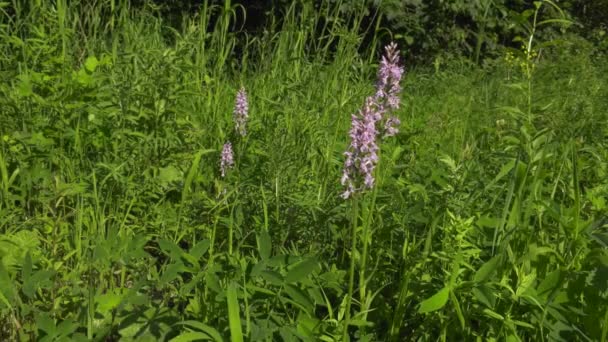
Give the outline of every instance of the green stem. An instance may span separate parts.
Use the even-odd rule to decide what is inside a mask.
[[[348,295],[347,299],[346,308],[346,313],[345,324],[343,332],[343,337],[342,341],[347,341],[348,333],[348,327],[350,323],[351,315],[350,311],[354,289],[355,258],[355,253],[357,245],[357,234],[356,236],[358,217],[358,197],[356,193],[352,199],[352,217],[351,221],[352,225],[351,230],[351,249],[349,279]]]
[[[362,244],[363,244],[362,253],[360,260],[360,267],[359,288],[361,303],[365,303],[366,291],[366,264],[368,253],[369,240],[368,237],[374,210],[377,196],[377,190],[381,184],[376,184],[373,190],[372,195],[371,203],[369,206],[365,205],[367,210],[364,222],[363,221]],[[380,163],[378,163],[376,169],[377,170],[376,175],[380,174],[379,170]]]
[[[228,242],[228,249],[229,255],[233,255],[233,235],[234,215],[234,205],[233,203],[230,209],[229,231]]]

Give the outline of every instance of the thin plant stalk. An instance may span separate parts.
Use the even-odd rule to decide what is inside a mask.
[[[350,263],[349,276],[348,295],[346,305],[346,309],[345,324],[343,333],[343,337],[342,341],[347,341],[348,333],[348,327],[350,323],[351,315],[350,311],[352,302],[352,298],[354,291],[355,258],[355,254],[357,246],[357,234],[358,216],[359,204],[358,195],[354,195],[351,202],[352,206],[351,229],[351,250]]]
[[[359,272],[360,274],[359,283],[360,283],[359,287],[361,303],[365,303],[366,293],[366,284],[367,282],[365,272],[366,274],[366,264],[369,248],[368,237],[369,233],[374,210],[377,196],[377,190],[379,187],[379,183],[374,188],[372,192],[371,200],[371,204],[367,206],[367,214],[366,218],[363,223],[362,242],[363,245],[362,250],[362,254],[360,260],[360,268]],[[380,173],[379,167],[381,162],[378,162],[376,169],[376,174],[379,175]],[[380,152],[378,152],[379,157],[379,161],[381,160],[380,156]],[[379,180],[380,176],[376,178]]]

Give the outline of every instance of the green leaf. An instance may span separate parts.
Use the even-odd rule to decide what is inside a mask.
[[[159,180],[161,184],[161,186],[166,187],[167,187],[172,183],[180,181],[182,178],[182,172],[176,167],[172,165],[168,165],[168,166],[159,169]]]
[[[561,273],[559,269],[557,269],[546,276],[540,284],[538,285],[537,290],[538,296],[542,298],[547,298],[550,294],[555,289],[560,285],[561,281]]]
[[[571,25],[572,23],[573,22],[569,20],[556,18],[557,19],[549,19],[541,21],[537,24],[537,26],[541,26],[547,24],[557,23],[567,25]]]
[[[122,295],[116,293],[111,292],[97,296],[96,296],[95,300],[97,303],[97,311],[105,316],[105,314],[118,307],[122,300]]]
[[[504,321],[504,317],[501,315],[497,313],[492,310],[486,308],[486,309],[483,310],[483,314],[484,313],[488,316],[492,318],[498,319],[499,320]]]
[[[290,298],[296,303],[305,311],[310,315],[314,309],[314,304],[306,293],[297,287],[292,285],[286,285],[284,289]]]
[[[447,302],[449,297],[449,293],[450,289],[447,287],[445,287],[439,291],[435,294],[421,303],[418,312],[421,313],[427,313],[435,311],[440,309],[445,306]]]
[[[213,272],[208,270],[206,273],[205,280],[205,285],[212,290],[217,293],[221,292],[221,290],[219,280],[217,275]]]
[[[472,289],[473,296],[480,302],[484,304],[489,308],[493,308],[496,302],[496,299],[495,292],[492,288],[482,285]]]
[[[307,315],[301,312],[297,320],[297,332],[302,335],[306,336],[308,338],[313,339],[318,332],[321,325],[321,321],[316,318]]]
[[[511,320],[512,323],[518,326],[519,326],[531,329],[535,329],[535,326],[526,322],[521,321],[517,320]]]
[[[206,253],[210,246],[210,241],[206,239],[201,241],[194,246],[190,249],[189,254],[196,259],[199,259]]]
[[[25,256],[22,270],[22,274],[23,282],[26,283],[29,279],[31,275],[32,271],[32,260],[30,252],[28,251]]]
[[[520,277],[517,290],[516,291],[516,296],[518,297],[522,295],[530,288],[531,288],[536,279],[536,273],[534,270],[532,273],[524,275],[523,277]]]
[[[265,280],[274,285],[279,285],[279,286],[283,284],[283,279],[281,275],[277,272],[270,270],[265,270],[260,273],[261,277]]]
[[[56,273],[52,270],[41,270],[36,272],[32,275],[26,279],[24,278],[22,289],[23,293],[29,298],[31,299],[35,297],[36,291],[39,287],[44,287],[44,285],[50,285],[52,277]]]
[[[26,74],[22,74],[17,77],[20,81],[18,87],[18,95],[22,97],[27,97],[32,95],[33,93],[33,85],[32,85],[30,76]]]
[[[222,342],[223,340],[219,332],[214,328],[203,323],[195,321],[190,320],[188,321],[184,321],[177,324],[182,324],[199,330],[208,336],[209,337],[205,339],[208,339],[213,340],[218,342]]]
[[[349,325],[361,327],[372,327],[375,325],[371,322],[360,319],[352,319],[349,321]]]
[[[172,342],[188,342],[202,340],[213,340],[210,336],[205,333],[201,332],[185,332],[170,340]]]
[[[184,182],[184,186],[182,192],[182,202],[186,201],[190,193],[190,189],[198,172],[202,156],[209,153],[216,151],[212,149],[208,149],[206,150],[200,150],[195,154],[194,159],[188,172]]]
[[[56,334],[60,336],[66,337],[70,335],[78,328],[78,324],[70,320],[65,320],[63,321],[57,325]]]
[[[461,329],[465,330],[465,319],[460,306],[458,299],[453,291],[450,291],[450,297],[454,306],[457,316],[461,325]]]
[[[251,272],[251,277],[256,277],[260,276],[261,272],[266,269],[266,263],[263,261],[259,261],[252,267]]]
[[[228,315],[231,338],[231,342],[243,342],[243,337],[241,323],[240,314],[240,310],[238,302],[237,289],[235,282],[231,282],[227,290],[227,297]]]
[[[280,255],[276,255],[272,257],[268,260],[268,266],[273,267],[283,267],[288,264],[288,263],[292,257],[289,256],[289,255],[281,254]]]
[[[36,316],[35,322],[37,327],[48,335],[52,336],[56,335],[56,327],[55,323],[50,317],[47,313],[43,312]]]
[[[0,302],[5,304],[8,308],[12,308],[12,302],[15,296],[15,290],[13,286],[13,282],[12,282],[8,273],[4,266],[2,260],[0,260]]]
[[[165,253],[169,255],[172,259],[177,260],[184,254],[183,250],[176,244],[173,242],[166,239],[160,239],[158,242],[160,249]]]
[[[258,250],[262,259],[262,260],[266,260],[270,257],[272,249],[272,244],[271,239],[269,234],[266,230],[262,230],[258,233],[257,238],[258,246]]]
[[[93,72],[94,72],[99,64],[99,60],[94,56],[91,56],[87,58],[85,62],[85,67],[88,71]]]
[[[479,268],[475,274],[473,280],[475,282],[484,282],[488,280],[496,270],[497,265],[499,260],[499,256],[495,256],[488,261]]]
[[[292,283],[297,282],[305,278],[313,272],[318,266],[318,264],[315,258],[307,258],[302,261],[294,265],[288,272],[285,278],[285,283]]]
[[[484,191],[487,191],[495,184],[508,174],[512,170],[515,165],[516,161],[515,159],[511,159],[507,164],[503,165],[501,169],[495,178],[485,187]]]
[[[159,281],[160,284],[165,284],[174,280],[178,278],[180,272],[182,272],[186,271],[186,267],[180,262],[176,262],[178,263],[173,263],[168,265],[165,269],[160,278]]]

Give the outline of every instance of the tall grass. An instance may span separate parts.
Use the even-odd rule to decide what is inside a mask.
[[[340,178],[351,116],[371,93],[382,42],[391,40],[376,22],[367,23],[362,12],[349,13],[332,0],[314,8],[308,1],[294,2],[280,20],[273,17],[264,33],[254,37],[234,27],[235,19],[247,10],[226,0],[221,7],[204,2],[198,12],[185,15],[179,29],[167,26],[154,5],[132,8],[125,2],[110,0],[95,2],[58,1],[0,2],[0,327],[0,340],[233,340],[383,340],[606,340],[608,333],[608,181],[608,86],[605,57],[590,54],[594,47],[577,37],[567,37],[570,44],[546,49],[532,59],[535,44],[478,68],[461,59],[431,69],[406,67],[398,136],[382,142],[376,187],[357,212],[341,198]],[[222,145],[235,134],[232,113],[235,93],[245,86],[250,106],[247,138],[235,145],[236,165],[224,178],[220,177],[219,159]],[[356,290],[347,291],[350,275]],[[364,45],[363,31],[372,39]]]

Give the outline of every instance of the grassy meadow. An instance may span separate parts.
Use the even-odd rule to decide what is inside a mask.
[[[282,20],[270,21],[264,31],[252,36],[233,26],[245,8],[225,2],[224,6],[203,5],[198,12],[183,16],[177,25],[168,25],[151,4],[137,10],[118,1],[86,2],[60,0],[0,2],[0,340],[5,341],[459,341],[608,341],[608,58],[583,39],[565,32],[560,44],[543,45],[531,30],[521,49],[505,49],[503,54],[476,65],[467,58],[447,54],[422,65],[408,66],[408,49],[400,47],[400,65],[404,67],[399,109],[392,111],[401,121],[397,135],[377,140],[379,148],[374,187],[344,200],[341,178],[350,141],[351,118],[375,92],[378,64],[391,35],[372,22],[366,35],[361,35],[364,13],[341,19],[329,0],[316,10],[305,2],[289,7]],[[236,94],[243,87],[248,101],[247,135],[238,134],[233,117]],[[231,141],[235,164],[222,176],[220,167],[223,145]]]

